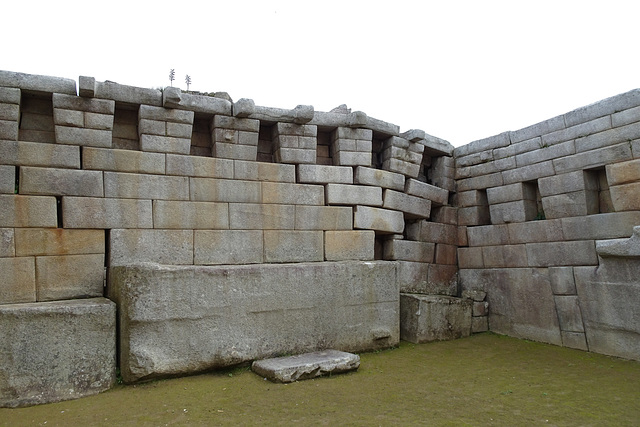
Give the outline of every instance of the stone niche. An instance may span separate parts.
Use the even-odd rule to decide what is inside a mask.
[[[225,266],[169,266],[154,264],[112,267],[110,273],[109,296],[118,303],[120,334],[120,366],[124,381],[129,383],[159,377],[194,373],[274,356],[334,348],[346,351],[368,351],[396,345],[399,341],[399,291],[396,279],[396,262],[342,262]]]

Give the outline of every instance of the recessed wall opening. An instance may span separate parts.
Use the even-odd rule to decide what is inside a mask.
[[[113,128],[112,135],[112,147],[117,149],[138,150],[140,149],[138,130],[138,114],[139,106],[135,105],[123,104],[116,102],[115,107]]]
[[[259,130],[258,148],[257,155],[257,161],[261,162],[274,163],[273,149],[272,130],[273,125],[264,124],[261,122]]]
[[[585,186],[587,207],[587,214],[609,213],[614,211],[613,207],[605,168],[603,167],[584,171]]]
[[[542,220],[546,219],[542,202],[542,200],[537,180],[522,183],[523,185],[523,193],[525,208],[525,221],[538,220]]]
[[[381,139],[377,139],[374,134],[374,138],[372,140],[372,147],[371,168],[382,169],[382,155],[381,155],[383,148],[384,141]]]
[[[383,260],[384,256],[384,243],[386,239],[384,234],[380,234],[376,232],[375,234],[374,249],[374,260]]]
[[[53,116],[53,109],[52,94],[45,94],[37,92],[32,92],[21,90],[20,114],[18,140],[23,141],[49,143],[55,143],[55,136]]]
[[[333,165],[333,154],[331,148],[331,131],[323,131],[317,130],[317,144],[316,163],[320,165]]]
[[[212,157],[212,141],[210,128],[210,124],[212,120],[212,116],[199,115],[195,114],[191,138],[190,155],[199,156]]]
[[[431,174],[430,171],[432,164],[432,160],[431,156],[430,156],[425,153],[422,157],[422,162],[420,166],[420,170],[417,180],[430,184],[434,184],[433,183],[430,177]]]

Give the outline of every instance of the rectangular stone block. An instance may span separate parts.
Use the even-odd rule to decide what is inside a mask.
[[[469,246],[491,246],[509,244],[509,234],[507,225],[486,225],[488,226],[470,227],[467,230]]]
[[[234,179],[234,161],[229,159],[210,158],[197,156],[190,156],[171,154],[166,154],[166,171],[167,175],[172,175],[196,177]]]
[[[560,241],[565,240],[563,233],[563,229],[561,220],[540,220],[521,223],[513,223],[507,224],[509,239],[510,243],[514,244],[525,243],[547,242]]]
[[[20,167],[19,191],[21,194],[68,196],[104,197],[104,185],[102,172],[98,171],[92,171],[68,169],[38,168],[34,167]]]
[[[140,120],[144,119],[155,120],[177,123],[193,124],[194,112],[180,109],[172,109],[147,105],[140,105],[138,116]]]
[[[293,230],[295,222],[295,205],[289,205],[250,204],[236,203],[231,203],[229,206],[229,225],[230,229],[248,229],[271,230]]]
[[[575,332],[584,332],[584,329],[581,312],[579,304],[578,297],[574,295],[575,296],[554,296],[559,322],[560,328],[562,331]]]
[[[454,204],[459,207],[485,206],[488,205],[488,188],[487,191],[472,190],[466,191],[461,191],[456,193],[454,197]],[[501,186],[496,188],[502,188]]]
[[[383,206],[382,189],[378,187],[356,185],[334,184],[327,184],[325,187],[325,199],[327,204],[332,205],[356,205],[379,206]]]
[[[235,203],[262,203],[262,187],[260,182],[220,179],[198,178],[190,178],[190,192],[191,200],[198,201],[226,202]]]
[[[153,228],[152,200],[118,199],[75,197],[63,197],[62,201],[63,223],[64,228],[108,229],[121,228]]]
[[[259,132],[260,121],[255,119],[241,118],[227,116],[221,115],[215,115],[212,124],[212,128],[220,128],[237,130],[242,131],[255,132]]]
[[[482,268],[484,267],[483,254],[483,247],[469,247],[465,248],[463,247],[457,249],[458,264],[461,269],[467,269]]]
[[[19,131],[18,122],[11,120],[0,120],[0,139],[5,140],[14,141],[18,140]]]
[[[53,93],[52,98],[53,107],[55,114],[55,109],[72,110],[83,112],[89,112],[114,115],[115,109],[115,101],[108,99],[87,98],[57,93]]]
[[[324,255],[326,261],[335,261],[358,260],[366,261],[374,259],[375,231],[325,231],[324,236]]]
[[[636,106],[638,107],[629,108],[615,113],[611,115],[612,123],[613,128],[619,127],[627,124],[636,122],[640,120],[640,106]]]
[[[490,211],[488,206],[473,206],[469,207],[459,208],[458,213],[458,224],[462,226],[474,226],[490,224],[491,222],[490,215]]]
[[[4,103],[0,100],[0,120],[13,121],[18,121],[20,116],[20,108],[18,104],[12,104]]]
[[[492,187],[500,186],[508,183],[504,182],[502,173],[510,172],[508,171],[505,172],[498,172],[486,175],[463,179],[457,181],[457,191],[461,192],[475,190],[480,190]]]
[[[473,304],[472,315],[475,317],[487,316],[489,307],[488,308],[488,303],[485,301],[474,301]]]
[[[15,244],[16,256],[68,255],[93,254],[105,254],[105,234],[103,230],[69,230],[58,228],[25,228],[15,230]]]
[[[36,256],[36,275],[37,301],[47,301],[69,299],[97,297],[103,296],[105,262],[104,262],[105,254],[72,255],[50,256]]]
[[[0,165],[0,193],[10,194],[14,194],[16,189],[16,177],[15,175],[16,169],[14,166],[6,165]]]
[[[292,183],[296,183],[296,169],[295,165],[280,164],[259,162],[252,162],[240,160],[233,160],[234,168],[234,179],[243,180],[268,181],[271,182]]]
[[[181,177],[141,174],[136,174],[112,172],[104,172],[104,193],[107,198],[157,199],[166,200],[189,200],[190,195],[189,190],[189,178],[185,177]]]
[[[408,294],[402,293],[400,297],[400,331],[401,339],[415,343],[420,343],[444,340],[450,340],[469,336],[471,332],[471,317],[472,305],[470,300],[446,296]]]
[[[453,225],[458,225],[458,208],[450,206],[444,206],[434,207],[432,206],[431,216],[430,217],[433,222],[435,222]]]
[[[615,145],[592,150],[553,160],[553,167],[556,173],[561,173],[579,170],[597,168],[613,163],[632,159],[631,146],[626,142]]]
[[[429,278],[429,270],[433,265],[419,262],[397,261],[397,278],[401,292],[414,293],[451,295],[451,291],[455,294],[456,282],[455,277],[456,275],[454,271],[453,278],[441,276]]]
[[[28,227],[57,227],[57,203],[55,197],[43,196],[11,195],[6,195],[0,194],[0,227],[13,227],[17,228]]]
[[[436,244],[434,261],[436,264],[449,265],[457,265],[457,246],[440,243]]]
[[[333,231],[342,230],[351,230],[353,227],[353,208],[349,207],[329,206],[307,206],[301,205],[295,207],[295,230],[329,230]]]
[[[291,356],[278,357],[254,361],[251,366],[252,371],[264,378],[274,382],[285,383],[290,383],[302,380],[311,379],[322,376],[329,376],[347,372],[357,370],[360,364],[360,358],[358,355],[334,350],[324,350],[320,351]]]
[[[539,163],[516,168],[517,169],[507,170],[502,172],[503,182],[497,185],[506,185],[518,182],[524,182],[536,180],[548,176],[554,175],[556,171],[554,168],[555,160],[550,160]]]
[[[538,182],[540,194],[543,197],[579,191],[586,190],[598,190],[598,183],[588,179],[584,172],[585,171],[574,171],[540,179]]]
[[[324,205],[325,197],[325,191],[324,187],[320,185],[304,184],[281,183],[271,182],[262,182],[262,203],[269,204],[284,204],[307,205]]]
[[[590,240],[584,241],[557,242],[543,243],[532,243],[526,244],[527,257],[530,266],[535,267],[568,266],[574,265],[581,266],[598,264],[598,258],[595,249],[594,241]]]
[[[520,222],[530,221],[536,219],[539,215],[537,202],[534,200],[522,200],[490,205],[489,208],[492,224],[500,224]]]
[[[562,346],[572,348],[584,351],[589,351],[589,348],[587,344],[585,333],[581,332],[573,332],[561,331],[562,339]]]
[[[333,160],[335,165],[346,166],[363,166],[370,167],[372,163],[372,154],[369,152],[367,152],[338,151],[333,153]]]
[[[38,166],[56,168],[80,168],[80,147],[76,146],[72,146],[20,141],[0,141],[0,161],[2,164],[22,166]]]
[[[159,377],[200,372],[281,354],[298,354],[324,347],[355,351],[375,350],[397,344],[399,339],[398,287],[395,278],[395,263],[381,262],[344,261],[301,264],[214,267],[138,266],[111,268],[110,296],[118,303],[121,328],[131,333],[120,335],[121,369],[124,381],[131,382]]]
[[[0,87],[0,103],[13,104],[20,105],[21,91],[18,87],[14,87]]]
[[[176,137],[142,134],[140,137],[140,150],[147,152],[169,153],[176,154],[190,154],[191,142],[189,138],[180,138]]]
[[[271,230],[264,230],[264,261],[268,263],[309,262],[318,262],[324,260],[324,252],[323,231],[293,231]]]
[[[203,202],[175,201],[153,200],[153,228],[158,229],[229,229],[229,203]]]
[[[640,182],[630,183],[631,184],[616,185],[609,188],[611,196],[611,200],[615,211],[627,211],[640,210]]]
[[[593,191],[584,190],[570,193],[560,194],[553,196],[542,197],[542,204],[544,211],[545,217],[550,219],[583,216],[598,213],[598,205],[597,192]]]
[[[547,135],[542,135],[542,148],[524,153],[516,155],[515,159],[516,161],[517,167],[522,167],[549,160],[572,155],[576,153],[576,147],[573,140],[566,140],[565,142],[555,143],[555,145],[545,145],[545,139]]]
[[[16,256],[15,241],[15,229],[11,228],[0,228],[0,257],[12,257]]]
[[[436,223],[424,220],[420,220],[415,222],[407,224],[406,231],[406,235],[409,240],[437,243],[444,243],[456,245],[458,241],[457,231],[458,227],[453,225]]]
[[[418,262],[427,263],[432,263],[434,259],[435,247],[434,243],[421,242],[391,239],[384,242],[383,253],[383,258],[387,260],[397,260]]]
[[[13,257],[11,258],[0,258],[0,271],[2,271],[2,279],[0,282],[0,304],[11,304],[29,302],[36,302],[36,296],[35,257]]]
[[[492,205],[514,201],[529,200],[536,201],[536,191],[535,186],[529,185],[526,183],[515,183],[513,184],[490,188],[488,188],[486,192],[487,202]]]
[[[611,186],[636,182],[640,181],[640,159],[636,159],[630,161],[618,163],[610,164],[606,166],[607,183]]]
[[[592,134],[576,140],[576,152],[585,152],[597,149],[603,147],[637,139],[640,138],[640,123],[637,122]]]
[[[383,208],[401,211],[409,218],[429,218],[431,209],[431,201],[420,197],[410,195],[390,189],[385,189],[383,193]]]
[[[355,183],[357,184],[375,186],[392,189],[399,191],[404,191],[405,183],[405,176],[401,174],[384,170],[362,166],[358,166],[355,171]]]
[[[472,333],[480,333],[489,331],[488,318],[487,316],[483,316],[481,317],[472,317],[472,323],[471,327]]]
[[[420,165],[416,163],[409,162],[397,159],[398,158],[390,158],[382,162],[382,168],[389,171],[402,174],[408,177],[417,178],[419,174],[420,170]]]
[[[340,184],[353,184],[353,168],[345,166],[313,165],[309,164],[302,164],[297,167],[297,172],[298,182],[302,183],[321,184],[333,183]]]
[[[640,212],[636,211],[630,211],[626,212],[621,212],[598,214],[591,215],[583,217],[561,218],[562,230],[562,234],[566,240],[591,240],[604,239],[625,238],[633,235],[633,227],[640,224]]]
[[[573,267],[549,267],[549,277],[552,291],[554,295],[576,295],[576,289],[573,270]]]
[[[56,143],[61,144],[110,148],[112,145],[112,131],[108,130],[92,129],[73,127],[55,126],[55,139]]]
[[[542,135],[542,143],[546,145],[550,145],[569,140],[578,139],[576,146],[577,149],[580,144],[579,142],[581,137],[601,132],[611,128],[611,119],[609,116],[605,116],[571,126],[548,134]]]
[[[193,238],[194,232],[190,230],[154,230],[132,229],[113,229],[110,233],[110,244],[109,265],[112,266],[133,264],[146,262],[177,265],[189,265],[194,263],[194,249]]]
[[[354,211],[354,228],[361,229],[368,229],[384,233],[401,234],[404,229],[404,218],[402,212],[366,206],[355,206]]]
[[[263,232],[260,230],[196,230],[194,234],[194,265],[246,264],[254,264],[263,262],[264,245],[263,240]]]
[[[426,183],[410,178],[406,182],[404,191],[408,194],[420,197],[432,201],[436,205],[448,205],[448,191]]]
[[[526,248],[524,244],[518,245],[490,246],[482,246],[482,257],[485,268],[510,268],[527,267],[528,265]]]
[[[84,147],[82,153],[83,169],[146,174],[165,174],[165,155],[160,153],[154,153],[130,150],[112,149],[105,149],[89,147]]]

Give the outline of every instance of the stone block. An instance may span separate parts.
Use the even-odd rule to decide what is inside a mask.
[[[374,259],[375,231],[366,230],[364,231],[325,231],[324,236],[324,252],[325,260],[330,261],[361,260],[365,261]]]
[[[522,200],[490,205],[489,210],[492,224],[500,224],[530,221],[535,219],[539,216],[537,202],[534,200]]]
[[[456,245],[458,241],[458,237],[457,233],[458,227],[453,225],[436,223],[425,220],[421,220],[410,223],[408,223],[406,229],[406,235],[409,240],[437,243],[444,243],[454,245]]]
[[[462,269],[484,268],[483,253],[483,247],[469,247],[467,248],[458,248],[457,250],[458,266]]]
[[[324,252],[323,231],[299,231],[277,230],[264,230],[264,261],[268,263],[309,262],[318,262],[324,260]]]
[[[63,223],[63,228],[103,229],[126,228],[153,228],[152,200],[118,199],[75,197],[63,197],[62,201]]]
[[[166,175],[172,175],[198,177],[211,178],[219,178],[234,179],[234,161],[227,159],[209,158],[205,157],[180,155],[172,154],[166,154]]]
[[[78,90],[79,96],[92,98],[95,94],[95,90],[96,82],[94,77],[83,76],[79,76],[78,85]]]
[[[576,140],[576,152],[588,152],[603,147],[634,140],[640,138],[640,123],[636,122],[630,124],[607,130],[580,138]]]
[[[200,95],[183,92],[178,88],[172,87],[165,87],[162,93],[162,101],[161,105],[167,108],[175,108],[192,111],[196,113],[217,114],[232,116],[232,101],[215,96],[210,96]]]
[[[55,139],[56,143],[61,144],[110,148],[112,145],[112,130],[91,129],[75,127],[55,126]]]
[[[105,254],[105,234],[103,230],[69,230],[58,228],[25,228],[15,230],[15,248],[16,256],[68,255],[91,254]]]
[[[19,131],[18,122],[13,120],[0,120],[0,139],[4,140],[13,141],[17,141],[18,139]]]
[[[0,257],[12,257],[16,256],[15,239],[15,229],[11,228],[0,228]]]
[[[110,233],[110,242],[109,265],[112,266],[134,264],[147,262],[164,264],[185,265],[193,264],[193,230],[156,230],[134,229],[113,229]]]
[[[20,194],[68,196],[103,197],[104,193],[104,186],[102,172],[82,170],[27,167],[20,167],[20,171],[19,190]]]
[[[14,166],[6,165],[0,165],[0,193],[10,194],[14,194],[16,189],[16,177],[15,175],[16,169]]]
[[[262,203],[269,204],[284,204],[307,205],[324,205],[325,198],[325,191],[324,187],[320,185],[304,184],[281,183],[271,182],[262,182]]]
[[[0,227],[13,227],[17,228],[30,227],[57,227],[57,203],[55,197],[43,196],[15,195],[6,195],[0,194]]]
[[[561,218],[562,231],[565,240],[583,240],[612,239],[632,236],[634,226],[640,224],[640,212],[636,211],[629,211],[627,212],[620,212],[597,214],[581,217]]]
[[[445,206],[433,207],[432,205],[431,217],[431,221],[441,223],[452,225],[458,225],[458,208],[450,206]]]
[[[293,230],[295,225],[295,205],[289,205],[250,204],[239,203],[231,203],[229,206],[229,229],[235,229],[246,230],[250,229],[269,230]]]
[[[570,140],[552,145],[544,145],[546,135],[543,135],[541,144],[543,148],[516,155],[515,160],[516,162],[511,169],[516,167],[522,167],[549,160],[572,155],[576,153],[576,149],[574,141]]]
[[[488,226],[471,227],[467,229],[468,239],[469,246],[492,246],[509,244],[509,234],[507,225],[486,225]]]
[[[488,318],[489,317],[484,316],[482,317],[472,317],[471,327],[472,333],[480,333],[489,331]]]
[[[568,193],[585,190],[598,190],[598,184],[589,180],[583,171],[574,171],[540,179],[538,182],[540,194],[543,197]]]
[[[165,155],[160,153],[154,153],[130,150],[112,149],[105,149],[89,147],[84,147],[82,153],[83,169],[146,174],[165,174]]]
[[[36,256],[36,277],[37,301],[45,301],[84,298],[99,297],[103,295],[105,258],[105,254],[89,254],[85,255]]]
[[[630,161],[618,163],[610,164],[606,166],[607,183],[611,186],[636,182],[640,181],[640,159],[636,159]]]
[[[297,354],[328,347],[348,351],[363,351],[384,348],[397,344],[399,340],[398,288],[395,278],[395,263],[346,261],[342,262],[247,266],[157,266],[151,265],[110,268],[110,295],[118,304],[121,329],[130,333],[120,335],[120,357],[123,380],[128,383],[157,377],[189,374],[237,364],[280,354]]]
[[[263,241],[263,232],[259,230],[196,230],[194,234],[194,265],[246,264],[254,264],[263,262],[263,254],[264,250]]]
[[[562,221],[558,219],[556,220],[547,220],[533,221],[521,223],[513,223],[507,224],[508,236],[509,242],[513,244],[525,243],[548,242],[560,241],[565,240],[563,233]]]
[[[416,196],[430,200],[436,205],[444,205],[448,204],[448,191],[426,183],[410,178],[405,182],[405,191],[407,194]]]
[[[542,135],[542,144],[548,146],[562,142],[577,139],[576,144],[576,149],[580,151],[581,138],[592,134],[596,134],[611,128],[611,119],[609,116],[605,116],[571,126],[548,134]]]
[[[609,164],[632,159],[631,145],[627,142],[614,145],[579,153],[574,155],[553,160],[553,167],[557,173],[563,173],[578,170],[599,168]]]
[[[151,105],[143,105],[140,105],[138,113],[139,120],[145,119],[162,121],[174,123],[193,124],[194,112],[176,109],[159,107]]]
[[[556,304],[556,308],[559,320],[560,329],[563,331],[576,332],[584,332],[584,328],[579,304],[577,296],[553,296]]]
[[[434,259],[436,264],[451,265],[457,265],[457,246],[440,243],[437,243],[435,250],[435,257]]]
[[[176,201],[153,200],[153,226],[157,229],[229,229],[229,203]]]
[[[0,86],[12,88],[19,88],[23,90],[27,90],[39,92],[60,93],[74,95],[76,94],[76,85],[74,80],[65,78],[46,76],[7,71],[0,71]]]
[[[387,188],[400,191],[404,191],[405,181],[405,176],[401,174],[383,170],[362,166],[358,166],[355,171],[355,183],[363,185],[378,186],[383,188]]]
[[[305,354],[267,359],[253,362],[251,367],[252,371],[264,378],[276,382],[287,383],[324,376],[342,373],[357,370],[360,364],[360,358],[358,355],[334,350],[325,350]]]
[[[503,178],[503,182],[497,185],[506,185],[519,182],[524,182],[536,180],[548,176],[554,175],[556,171],[554,168],[555,160],[549,160],[543,162],[521,167],[514,169],[501,172]]]
[[[457,156],[463,156],[487,150],[508,146],[510,143],[510,132],[503,132],[503,133],[483,139],[477,140],[463,146],[455,148],[453,153]]]
[[[0,87],[0,103],[10,104],[14,104],[19,105],[21,100],[21,89],[14,87]]]
[[[221,115],[215,115],[212,123],[212,127],[215,128],[231,129],[239,131],[254,132],[259,132],[260,122],[259,120],[244,118],[239,118]]]
[[[279,148],[274,151],[274,161],[279,163],[298,164],[315,164],[317,161],[317,151],[309,149],[287,148]]]
[[[598,200],[596,191],[583,190],[570,193],[559,194],[552,196],[542,197],[542,204],[544,212],[546,218],[552,219],[570,217],[584,216],[598,213]]]
[[[387,260],[397,260],[418,262],[425,263],[433,263],[436,244],[432,243],[391,239],[384,242],[383,251],[383,258]]]
[[[595,251],[595,243],[591,240],[585,240],[583,241],[553,242],[545,243],[530,243],[526,244],[527,258],[530,266],[535,267],[568,266],[577,265],[575,266],[598,265],[598,258]]]
[[[262,187],[261,182],[222,179],[196,178],[190,178],[190,192],[191,200],[196,201],[226,202],[233,203],[262,203]]]
[[[562,346],[585,351],[589,351],[589,349],[586,341],[586,337],[584,332],[573,332],[561,331],[562,341]]]
[[[576,289],[573,270],[573,267],[549,267],[549,277],[552,291],[554,295],[576,295]]]
[[[8,305],[0,306],[0,353],[8,356],[3,359],[3,375],[0,379],[0,407],[16,407],[48,403],[88,396],[107,390],[115,384],[116,376],[116,304],[104,298]]]
[[[484,206],[488,205],[488,200],[487,191],[470,190],[468,191],[462,191],[455,193],[454,198],[454,204],[458,207],[463,207]]]
[[[640,106],[635,107],[623,110],[611,115],[612,123],[612,127],[614,128],[639,121],[640,121]]]
[[[400,211],[404,213],[407,218],[429,218],[431,209],[431,201],[420,197],[412,196],[402,192],[394,191],[396,190],[385,189],[383,193],[383,208]]]
[[[383,206],[382,191],[380,187],[363,186],[357,185],[333,184],[327,184],[325,187],[325,199],[327,204],[332,205],[356,205],[379,206]]]
[[[333,153],[333,159],[334,165],[345,166],[361,166],[370,167],[372,163],[371,159],[373,155],[369,152],[359,152],[341,151]]]
[[[420,170],[420,165],[415,163],[405,161],[395,158],[390,158],[382,162],[382,168],[389,171],[402,174],[408,177],[417,178],[419,174]]]
[[[571,126],[611,114],[619,111],[637,106],[639,104],[640,92],[637,88],[628,92],[614,96],[574,110],[563,115],[568,126]]]
[[[356,206],[354,209],[354,228],[361,229],[368,229],[383,233],[401,234],[404,229],[404,218],[402,212],[366,206]]]
[[[234,168],[234,174],[233,178],[239,180],[250,180],[274,182],[289,183],[296,183],[296,169],[295,165],[280,164],[259,162],[252,162],[240,160],[233,160]]]
[[[401,339],[414,343],[421,343],[444,340],[450,340],[469,336],[471,332],[471,314],[472,306],[470,300],[446,296],[408,294],[400,293],[400,331]]]
[[[500,186],[508,183],[503,180],[503,173],[510,172],[509,170],[504,172],[498,172],[486,175],[463,179],[457,181],[457,191],[463,192],[464,191],[478,190],[482,190],[487,188]]]
[[[458,225],[473,226],[491,224],[489,206],[473,206],[469,207],[459,208],[458,213]]]
[[[191,143],[190,139],[156,135],[142,134],[140,137],[140,150],[147,152],[170,153],[175,154],[190,154]]]
[[[55,168],[80,168],[80,147],[32,142],[18,141],[0,141],[0,157],[2,164],[21,166],[39,166]]]
[[[35,257],[13,257],[11,258],[0,258],[0,271],[2,271],[2,280],[0,283],[0,304],[9,304],[29,302],[36,302],[36,296]]]
[[[302,183],[321,184],[335,183],[336,184],[353,184],[353,170],[351,167],[341,166],[318,165],[306,164],[302,164],[297,167],[297,172],[298,182]]]
[[[301,205],[295,207],[295,230],[329,230],[333,231],[342,230],[351,230],[353,227],[353,208],[349,207],[331,206],[307,206]]]
[[[98,98],[111,99],[117,102],[139,105],[144,104],[147,106],[162,106],[162,91],[155,89],[150,89],[124,85],[113,82],[105,81],[107,82],[96,82],[95,91],[95,97]]]
[[[487,302],[485,301],[474,301],[472,307],[472,314],[474,317],[487,316],[488,314],[489,306]]]
[[[535,186],[524,183],[515,183],[513,184],[498,187],[488,188],[486,191],[486,203],[493,205],[514,201],[531,200],[536,201],[536,191]],[[481,205],[482,203],[477,203]]]
[[[189,178],[185,177],[142,174],[136,174],[113,172],[104,172],[104,195],[108,198],[141,199],[180,200],[189,200],[190,195],[189,190]]]
[[[510,139],[512,144],[513,144],[546,134],[565,128],[564,116],[561,115],[518,130],[510,132]]]
[[[0,120],[7,121],[18,121],[20,116],[20,108],[18,104],[14,104],[2,103],[0,100]]]
[[[631,184],[616,185],[609,188],[611,196],[611,200],[615,211],[627,211],[640,210],[640,182],[630,183]]]
[[[483,259],[485,268],[497,268],[501,267],[506,268],[527,267],[528,265],[527,254],[525,245],[489,246],[482,247]]]

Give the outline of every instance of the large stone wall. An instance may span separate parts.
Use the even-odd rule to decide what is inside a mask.
[[[486,330],[586,350],[637,359],[640,331],[634,315],[640,293],[637,236],[630,238],[640,219],[640,90],[632,91],[516,131],[508,132],[454,149],[449,143],[416,129],[401,133],[399,127],[342,106],[325,113],[303,104],[289,110],[258,106],[250,99],[233,100],[225,93],[210,95],[132,87],[85,77],[73,80],[0,71],[0,327],[10,332],[0,343],[0,406],[17,406],[72,398],[108,389],[114,381],[117,359],[125,382],[202,371],[268,356],[332,347],[343,350],[364,351],[395,345],[400,338],[418,341],[456,337]],[[42,349],[37,358],[25,356],[36,347]],[[100,373],[89,382],[86,371]],[[77,357],[85,363],[77,370]]]

